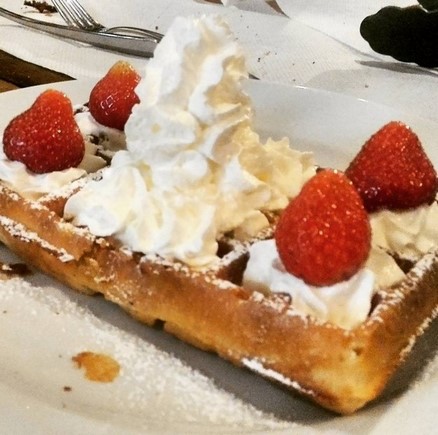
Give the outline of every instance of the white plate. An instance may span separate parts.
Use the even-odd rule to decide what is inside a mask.
[[[396,429],[400,434],[433,432],[438,410],[438,361],[433,361],[438,345],[438,326],[436,321],[417,347],[414,355],[399,372],[380,400],[351,417],[335,416],[289,393],[254,374],[235,367],[215,356],[195,349],[160,331],[143,326],[107,301],[78,294],[37,273],[26,279],[0,282],[0,432],[17,434],[76,433],[111,434],[147,432],[192,433],[250,432],[297,433],[347,433],[351,432],[372,433],[392,432]],[[289,136],[295,148],[314,151],[319,164],[343,169],[366,139],[383,124],[393,119],[401,120],[411,125],[421,138],[434,163],[438,166],[438,155],[434,144],[438,134],[438,125],[401,113],[396,110],[332,93],[254,81],[247,84],[257,112],[257,128],[263,136]],[[103,384],[88,382],[80,370],[74,367],[71,357],[82,351],[102,352],[113,356],[122,366],[121,374],[113,383]],[[14,115],[27,108],[43,88],[39,87],[1,94],[0,132]],[[75,103],[86,102],[91,83],[69,82],[49,86],[65,91]],[[0,258],[5,262],[11,254],[3,247]]]

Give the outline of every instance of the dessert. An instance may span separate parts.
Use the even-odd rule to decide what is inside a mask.
[[[140,76],[127,61],[118,61],[94,87],[90,95],[89,104],[90,113],[96,121],[102,125],[120,130],[124,130],[125,124],[131,113],[133,106],[139,102],[139,98],[135,92],[135,88],[138,84],[140,80]]]
[[[93,174],[78,172],[67,181],[26,196],[27,186],[43,176],[49,178],[53,173],[34,175],[20,166],[28,177],[21,185],[8,176],[10,166],[24,165],[4,159],[4,176],[0,188],[0,239],[28,262],[83,293],[101,293],[147,325],[162,324],[164,329],[201,349],[210,350],[240,366],[244,366],[299,392],[325,407],[343,414],[354,412],[377,396],[425,326],[437,313],[438,264],[435,250],[426,253],[406,273],[399,267],[390,252],[372,241],[368,216],[355,189],[343,174],[328,170],[317,173],[311,154],[294,151],[286,140],[262,142],[253,128],[251,104],[240,83],[246,74],[243,54],[224,23],[213,17],[176,20],[150,60],[135,91],[139,98],[125,126],[126,148],[115,152],[110,164]],[[343,216],[335,231],[347,236],[326,244],[328,255],[336,258],[333,268],[310,284],[281,269],[276,246],[287,240],[282,224],[288,213],[308,213],[303,204],[291,212],[289,206],[309,195],[320,209],[312,186],[324,184],[323,200],[329,211],[333,203],[333,189],[339,185],[338,211],[326,214],[336,222]],[[278,290],[259,281],[264,271],[258,264],[263,264],[269,276],[275,268],[293,281]],[[348,243],[348,227],[357,229],[355,243]],[[315,219],[317,232],[321,231],[327,220]],[[354,220],[343,221],[345,208]],[[281,255],[285,264],[291,261],[287,252]],[[336,266],[344,260],[342,272]],[[262,258],[268,250],[273,256]],[[58,171],[68,173],[77,168]],[[301,276],[309,282],[308,273]]]
[[[66,96],[56,90],[49,90],[44,92],[37,98],[32,107],[12,120],[4,131],[3,138],[3,149],[6,156],[9,160],[22,162],[31,172],[38,174],[59,171],[70,168],[77,167],[84,157],[85,151],[85,144],[81,133],[74,119],[73,109],[69,100]],[[45,124],[46,112],[50,112],[50,123]]]
[[[400,261],[412,264],[437,246],[438,236],[435,223],[438,216],[438,205],[436,199],[438,180],[435,169],[423,149],[419,139],[409,127],[399,122],[391,122],[383,127],[370,138],[347,168],[346,173],[356,186],[370,215],[373,237],[373,244],[392,254]]]
[[[416,208],[424,204],[430,204],[434,202],[438,186],[437,174],[432,164],[422,148],[420,141],[416,134],[403,124],[399,122],[390,122],[373,135],[365,144],[346,170],[347,176],[352,180],[362,197],[366,208],[370,213],[384,208],[394,210],[403,210]]]
[[[350,279],[365,262],[369,255],[371,234],[369,222],[363,203],[357,191],[346,177],[341,173],[325,170],[320,172],[305,185],[297,198],[291,202],[281,215],[276,227],[275,239],[278,252],[283,264],[288,272],[296,277],[301,278],[311,285],[320,286],[330,286],[342,281]]]

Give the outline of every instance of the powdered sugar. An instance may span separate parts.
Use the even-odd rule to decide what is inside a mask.
[[[261,430],[290,428],[294,426],[261,412],[214,385],[212,381],[180,360],[143,339],[100,319],[79,303],[69,299],[68,295],[50,287],[40,288],[34,287],[19,278],[0,283],[0,323],[2,330],[1,367],[7,370],[1,370],[0,382],[7,382],[7,371],[11,369],[20,373],[20,382],[43,400],[59,407],[58,399],[70,410],[103,418],[107,421],[115,419],[137,429],[154,429],[194,423],[190,431],[209,427],[209,431],[225,427],[231,430]],[[121,373],[113,383],[104,386],[87,381],[71,362],[71,357],[82,351],[102,352],[114,358],[122,367]],[[61,391],[63,385],[67,385],[72,394],[67,395]],[[19,348],[27,348],[25,359]]]
[[[264,376],[303,393],[310,395],[314,395],[314,393],[310,390],[305,389],[298,383],[294,381],[271,369],[264,367],[263,363],[256,359],[245,359],[241,360],[243,364],[250,369]]]
[[[426,272],[430,270],[433,264],[438,261],[438,251],[435,250],[425,255],[411,270],[404,281],[401,282],[400,285],[395,288],[390,288],[385,290],[381,290],[382,300],[373,312],[371,319],[373,321],[381,322],[382,321],[380,317],[382,313],[391,307],[399,305],[400,303],[405,297],[406,292],[410,291],[414,291],[418,283]],[[435,318],[436,314],[430,318]]]
[[[60,261],[64,262],[68,262],[74,260],[74,257],[70,254],[64,249],[60,249],[52,245],[45,240],[41,239],[35,232],[28,231],[23,225],[16,222],[4,216],[0,216],[0,224],[6,228],[10,234],[14,237],[20,238],[22,241],[30,243],[36,243],[46,250],[52,253],[58,257]]]

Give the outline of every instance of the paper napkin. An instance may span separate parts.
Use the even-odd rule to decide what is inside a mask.
[[[437,72],[395,61],[391,58],[373,53],[360,37],[358,27],[362,19],[382,7],[387,0],[330,0],[277,0],[285,15],[269,11],[240,9],[247,0],[228,0],[228,6],[197,0],[125,0],[122,5],[112,0],[80,0],[84,7],[101,22],[108,26],[129,25],[145,27],[164,34],[176,16],[200,16],[206,14],[219,14],[227,21],[246,53],[248,67],[251,73],[262,79],[329,90],[375,101],[421,115],[438,121],[438,111],[432,95],[436,93]],[[147,60],[136,57],[125,56],[41,33],[0,18],[0,48],[20,58],[69,75],[76,78],[90,77],[98,79],[119,59],[126,58],[141,72]],[[2,0],[1,6],[26,15],[54,22],[63,22],[57,14],[47,16],[22,6],[22,1]],[[257,7],[271,7],[257,1]],[[402,5],[411,0],[399,0],[398,4]]]

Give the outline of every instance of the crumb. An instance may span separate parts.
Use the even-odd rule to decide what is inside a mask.
[[[63,391],[67,392],[71,392],[72,391],[72,387],[68,386],[64,386],[63,389]]]
[[[31,271],[27,265],[23,263],[19,263],[9,264],[0,262],[0,276],[3,278],[10,278],[16,276],[25,276],[31,274]]]
[[[50,5],[46,2],[31,0],[29,1],[24,1],[24,5],[32,7],[38,10],[38,12],[43,13],[55,13],[58,11],[57,10],[54,6]]]
[[[119,363],[111,357],[106,355],[92,352],[82,352],[71,358],[76,364],[78,368],[83,368],[85,371],[85,377],[91,381],[107,383],[113,381],[119,375],[120,369]]]

